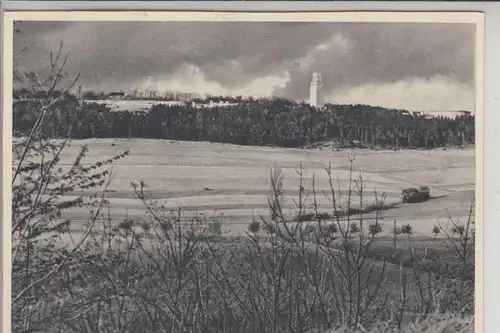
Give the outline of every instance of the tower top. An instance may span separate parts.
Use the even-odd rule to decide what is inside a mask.
[[[312,75],[312,81],[317,82],[322,82],[322,77],[321,73],[317,72],[314,72]]]

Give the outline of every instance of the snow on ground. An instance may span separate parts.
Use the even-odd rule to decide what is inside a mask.
[[[90,103],[104,104],[109,107],[113,111],[148,111],[155,105],[163,104],[164,105],[171,106],[184,105],[184,102],[176,101],[167,101],[145,100],[97,100],[93,101],[86,101]]]
[[[154,105],[177,106],[183,106],[187,103],[183,101],[172,101],[150,100],[89,100],[88,103],[104,104],[112,110],[110,111],[138,111],[147,112],[151,110]],[[194,103],[190,103],[193,107],[200,108],[229,107],[237,105],[237,103],[221,102],[216,103],[212,101],[208,103],[198,104]]]
[[[401,190],[408,187],[426,185],[430,187],[432,195],[436,198],[422,204],[407,204],[383,212],[386,233],[390,233],[395,219],[398,224],[411,224],[416,234],[430,234],[435,222],[445,222],[449,217],[459,217],[465,222],[474,193],[474,149],[418,151],[376,151],[366,150],[334,151],[241,146],[203,142],[188,142],[136,139],[91,139],[74,142],[63,154],[61,163],[70,165],[78,150],[84,144],[88,145],[89,151],[86,161],[90,163],[116,155],[126,150],[130,150],[130,155],[113,165],[114,178],[107,197],[111,204],[111,213],[114,220],[119,221],[126,217],[145,218],[146,214],[140,201],[136,197],[131,186],[131,181],[145,181],[151,198],[171,208],[182,206],[187,214],[197,212],[209,215],[224,215],[224,231],[235,233],[243,233],[253,216],[268,215],[266,194],[269,190],[270,168],[277,166],[283,171],[286,196],[285,209],[293,215],[293,198],[297,199],[299,180],[296,169],[301,163],[306,170],[306,189],[312,189],[312,177],[314,173],[320,207],[325,211],[331,211],[329,201],[321,194],[321,190],[328,190],[329,182],[325,169],[330,163],[335,187],[346,191],[349,177],[348,153],[357,157],[354,163],[354,178],[362,174],[365,190],[365,203],[370,204],[374,202],[374,191],[387,193],[387,202],[399,201]],[[75,221],[84,221],[88,213],[81,209],[72,209],[65,215]],[[374,219],[374,214],[368,214],[365,218]]]

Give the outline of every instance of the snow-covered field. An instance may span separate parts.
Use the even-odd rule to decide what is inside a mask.
[[[474,193],[475,182],[474,149],[419,151],[376,151],[364,150],[338,151],[251,147],[202,142],[187,142],[135,139],[91,139],[73,142],[63,153],[62,163],[71,163],[80,147],[85,143],[89,148],[87,164],[113,156],[127,150],[131,151],[129,156],[113,165],[114,178],[107,197],[111,204],[112,220],[120,221],[126,216],[138,219],[147,219],[144,208],[133,192],[131,181],[144,181],[150,192],[150,198],[172,208],[182,206],[186,214],[193,212],[222,216],[224,220],[223,232],[242,234],[246,229],[253,216],[268,214],[266,193],[270,190],[270,168],[277,166],[283,171],[286,196],[285,210],[295,214],[293,199],[297,199],[299,180],[296,169],[301,163],[307,171],[305,188],[312,189],[311,180],[314,175],[321,210],[331,211],[329,200],[320,193],[329,187],[328,177],[324,169],[330,162],[335,186],[347,190],[349,175],[348,153],[356,155],[354,176],[362,175],[365,189],[365,203],[370,204],[374,202],[374,191],[387,194],[387,203],[400,201],[400,191],[405,188],[423,185],[429,186],[434,199],[424,203],[403,205],[383,212],[385,233],[390,233],[395,219],[398,224],[411,224],[415,234],[429,235],[436,221],[445,222],[451,216],[465,222]],[[75,221],[83,221],[89,214],[80,208],[66,212],[67,217]],[[373,214],[368,214],[366,218],[373,218]]]
[[[186,102],[180,101],[170,101],[148,100],[96,100],[94,101],[87,101],[99,104],[103,104],[110,108],[112,112],[113,111],[129,111],[133,112],[137,111],[146,112],[150,111],[154,105],[163,105],[172,107],[175,106],[181,106],[186,105]],[[222,102],[217,103],[213,102],[202,104],[190,104],[193,106],[199,108],[228,107],[233,106],[238,104],[236,103]]]

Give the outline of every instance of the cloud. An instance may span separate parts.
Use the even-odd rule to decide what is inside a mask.
[[[338,33],[343,37],[341,41],[337,38],[332,38],[319,49],[312,49],[307,57],[314,59],[305,66],[296,67],[291,74],[291,79],[286,88],[278,93],[285,95],[298,95],[305,96],[308,91],[302,82],[310,80],[311,72],[318,71],[322,72],[325,88],[330,89],[353,87],[360,85],[373,84],[392,83],[411,78],[429,78],[436,75],[442,75],[456,82],[472,84],[474,76],[474,29],[466,25],[434,24],[382,24],[358,24],[351,26],[343,26]]]
[[[386,83],[377,85],[373,84],[362,85],[352,88],[342,89],[336,90],[328,94],[325,98],[326,101],[336,104],[362,104],[383,106],[388,108],[405,109],[412,111],[430,111],[437,110],[441,111],[450,110],[463,110],[470,111],[475,109],[475,93],[473,88],[470,84],[451,82],[443,76],[436,76],[429,79],[421,79],[417,78],[399,81],[394,83]]]
[[[128,90],[139,85],[148,78],[159,87],[182,87],[240,94],[251,91],[261,94],[271,94],[294,99],[307,99],[312,71],[321,71],[327,91],[354,91],[357,87],[376,86],[384,87],[402,82],[427,82],[437,76],[444,77],[452,90],[456,86],[473,85],[474,73],[474,24],[357,23],[177,22],[20,22],[19,27],[23,33],[15,36],[15,49],[26,45],[29,49],[19,56],[18,62],[22,68],[39,67],[47,63],[48,53],[57,49],[62,40],[69,55],[66,71],[71,74],[80,73],[83,88],[107,90],[120,89]]]
[[[251,96],[256,97],[270,97],[277,88],[283,88],[289,80],[287,73],[281,76],[262,76],[248,82],[243,86],[227,87],[223,86],[217,81],[208,79],[206,75],[198,67],[191,65],[184,65],[181,69],[175,72],[173,76],[169,76],[156,78],[150,77],[131,86],[131,90],[136,89],[140,91],[148,90],[159,91],[170,91],[195,92],[200,95],[223,95],[242,96],[247,97]],[[238,67],[238,64],[233,65]]]

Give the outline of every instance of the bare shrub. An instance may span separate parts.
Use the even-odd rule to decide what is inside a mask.
[[[413,233],[413,229],[411,225],[409,224],[407,224],[401,227],[401,232],[402,234],[411,235]]]
[[[436,226],[433,227],[432,232],[436,238],[441,232],[441,228],[440,227],[436,225]]]
[[[374,236],[382,232],[383,230],[383,228],[381,224],[377,223],[374,223],[369,225],[369,233]]]
[[[360,229],[357,223],[353,222],[350,225],[350,232],[353,233],[359,233],[360,231]]]
[[[74,277],[70,276],[85,259],[87,254],[83,250],[87,241],[92,237],[92,232],[106,205],[105,192],[110,180],[112,163],[126,156],[128,152],[106,159],[85,165],[84,161],[88,151],[86,147],[82,147],[69,168],[61,164],[61,153],[71,142],[71,128],[63,140],[51,140],[42,135],[42,128],[48,115],[53,116],[55,107],[58,102],[64,102],[78,77],[67,86],[61,88],[67,56],[62,55],[62,44],[57,54],[51,54],[47,77],[37,73],[16,73],[16,77],[31,86],[33,96],[40,89],[47,91],[47,96],[37,102],[37,118],[27,137],[18,139],[13,141],[12,186],[12,324],[13,332],[51,331],[63,320],[69,320],[64,310],[73,289],[72,284]],[[89,219],[75,227],[76,223],[63,218],[64,211],[74,207],[88,208]],[[95,191],[91,196],[73,199],[65,197],[76,191]],[[82,109],[75,104],[75,108],[70,110],[73,121],[78,121]],[[71,235],[74,228],[79,229],[80,238],[74,240]],[[71,239],[70,246],[61,241],[61,236]],[[55,96],[56,89],[61,89],[62,93]]]
[[[255,220],[250,223],[249,222],[248,231],[251,232],[253,234],[257,234],[260,230],[261,229],[261,225],[259,221],[258,221]]]

